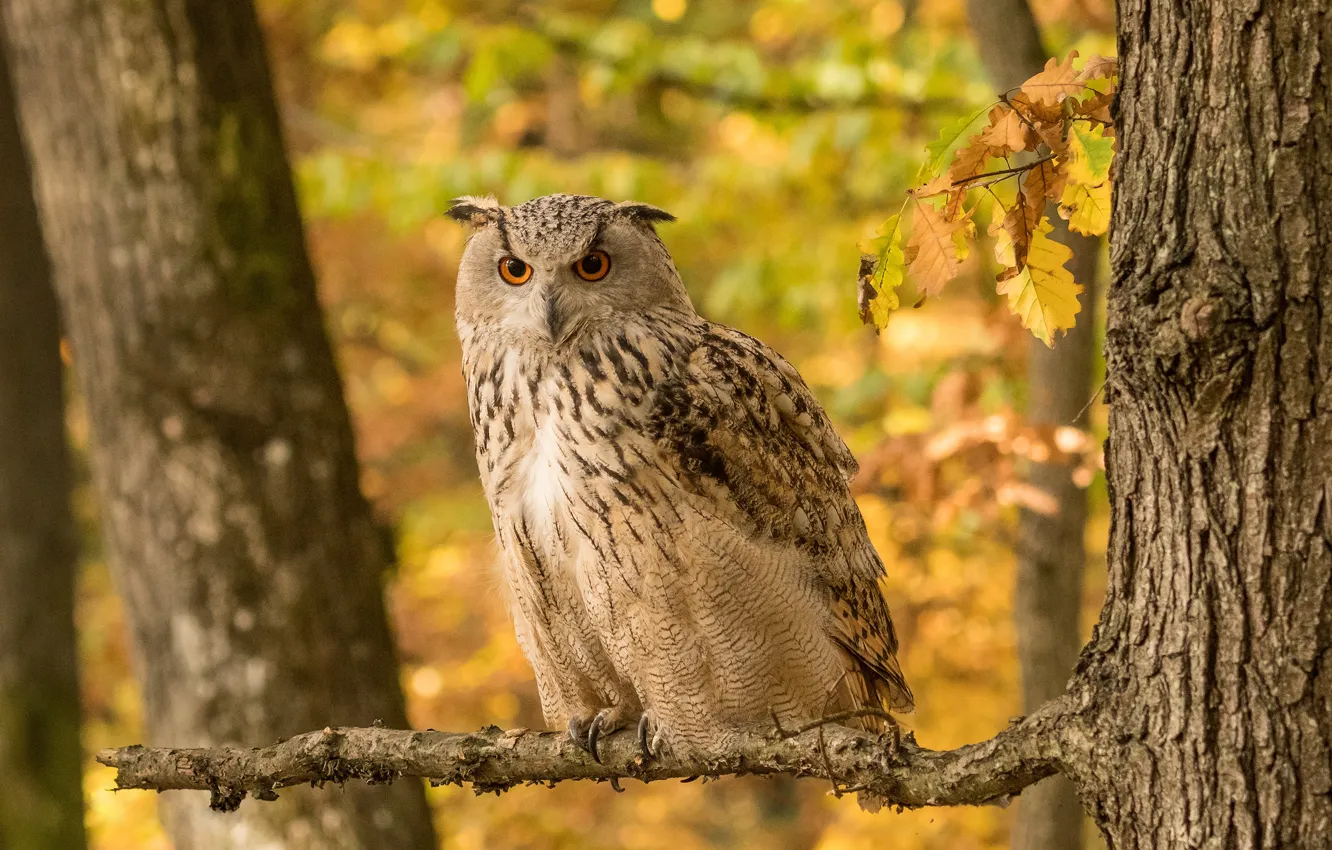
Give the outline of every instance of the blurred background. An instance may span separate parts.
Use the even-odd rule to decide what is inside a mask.
[[[555,191],[648,201],[679,217],[660,230],[701,313],[766,340],[797,365],[865,467],[855,488],[873,539],[888,566],[888,594],[918,708],[905,722],[924,747],[947,748],[987,738],[1024,710],[1015,591],[1024,523],[1057,516],[1069,498],[1087,499],[1086,515],[1075,509],[1079,579],[1052,618],[1072,621],[1084,639],[1101,600],[1107,515],[1097,455],[1104,428],[1099,405],[1089,404],[1087,431],[1070,427],[1100,381],[1100,364],[1070,355],[1073,378],[1033,367],[1031,339],[995,295],[990,251],[973,251],[965,273],[943,297],[896,314],[883,334],[861,326],[855,310],[857,248],[903,201],[929,142],[943,128],[995,101],[1000,71],[985,52],[1017,51],[1006,32],[971,26],[965,0],[741,0],[568,0],[549,4],[447,0],[258,0],[323,307],[355,425],[362,489],[395,539],[397,558],[387,590],[410,723],[445,730],[542,725],[534,684],[495,591],[490,521],[476,475],[452,314],[453,281],[467,232],[441,214],[454,195],[491,193],[510,204]],[[818,781],[723,780],[713,783],[625,783],[627,794],[577,782],[477,798],[469,789],[435,788],[427,792],[442,846],[462,848],[943,848],[1007,848],[1020,806],[866,814]],[[82,543],[77,598],[88,844],[97,850],[168,848],[151,792],[112,793],[113,772],[91,761],[96,749],[142,741],[144,721],[121,607],[104,562],[97,501],[87,474],[85,409],[75,393],[66,414],[76,456],[74,502]],[[1113,11],[1108,0],[1029,0],[1048,51],[1114,54]],[[1035,399],[1063,379],[1080,398],[1064,421],[1030,415]],[[1056,462],[1071,491],[1032,486],[1033,468]],[[1095,253],[1085,283],[1094,302]]]

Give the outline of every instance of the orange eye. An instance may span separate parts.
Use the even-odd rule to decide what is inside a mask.
[[[506,282],[512,285],[521,285],[527,282],[532,274],[532,266],[514,257],[504,257],[499,264],[499,273]]]
[[[573,264],[573,271],[582,279],[588,281],[597,281],[603,278],[608,274],[610,267],[610,257],[603,251],[598,250],[590,253]]]

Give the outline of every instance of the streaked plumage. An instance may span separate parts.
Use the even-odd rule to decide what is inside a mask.
[[[679,750],[721,743],[735,730],[771,726],[771,711],[790,726],[854,704],[910,710],[913,702],[896,660],[897,639],[878,582],[884,573],[847,486],[857,464],[794,368],[760,341],[698,317],[652,224],[670,217],[646,205],[556,194],[507,209],[490,199],[460,198],[451,214],[479,228],[466,249],[459,278],[457,312],[478,461],[504,559],[504,584],[521,646],[534,668],[547,722],[582,732],[595,717],[602,734],[647,716],[658,741]],[[594,283],[579,277],[572,265],[593,251],[604,251],[611,270]],[[511,256],[531,267],[522,285],[506,284],[496,269]]]

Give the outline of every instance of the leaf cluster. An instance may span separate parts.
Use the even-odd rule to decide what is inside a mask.
[[[987,231],[1000,269],[996,288],[1025,327],[1050,347],[1056,335],[1071,328],[1080,309],[1077,296],[1083,289],[1065,266],[1073,252],[1050,237],[1053,227],[1046,209],[1052,203],[1071,230],[1087,235],[1103,235],[1109,228],[1115,129],[1111,111],[1117,84],[1116,60],[1095,55],[1075,69],[1076,50],[1061,61],[1051,58],[1043,70],[987,108],[944,129],[926,149],[927,158],[902,210],[885,221],[867,248],[873,260],[862,265],[860,303],[862,320],[882,329],[901,304],[900,286],[910,276],[921,299],[939,294],[960,272],[976,235],[975,215],[987,203],[993,212]],[[993,188],[1006,180],[1017,184],[1014,198],[1006,203]],[[912,212],[909,234],[902,221],[909,206]],[[968,135],[984,114],[988,119],[978,132]]]

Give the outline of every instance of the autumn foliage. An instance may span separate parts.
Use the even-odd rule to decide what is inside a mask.
[[[937,295],[959,274],[976,235],[975,216],[982,207],[988,207],[994,255],[1002,268],[996,279],[998,294],[1006,296],[1008,307],[1035,336],[1051,347],[1056,335],[1071,328],[1080,309],[1077,297],[1083,289],[1065,266],[1073,253],[1050,236],[1053,229],[1047,210],[1053,204],[1071,230],[1087,235],[1103,235],[1109,227],[1115,128],[1111,112],[1117,81],[1116,60],[1095,55],[1075,69],[1076,50],[1061,62],[1052,58],[1042,71],[1003,95],[997,103],[945,129],[927,148],[928,157],[902,211],[886,220],[869,246],[873,260],[863,264],[860,293],[861,319],[882,329],[903,302],[898,289],[909,276],[922,299]],[[989,120],[978,133],[966,136],[984,114]],[[908,206],[913,210],[909,236],[902,220]],[[1010,194],[1000,195],[999,186],[1012,183]]]

